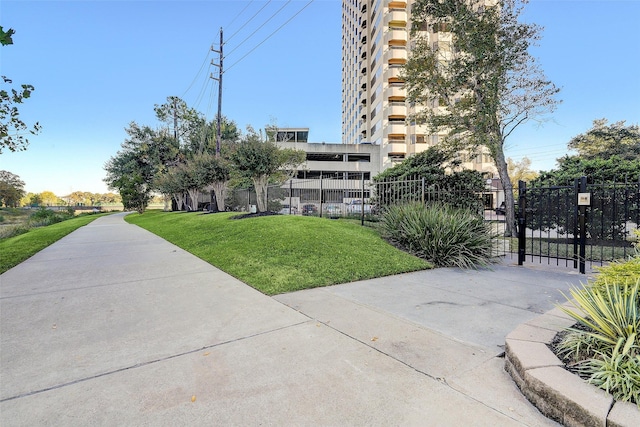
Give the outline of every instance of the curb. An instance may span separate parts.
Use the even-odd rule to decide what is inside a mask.
[[[640,425],[640,409],[634,404],[627,402],[615,402],[610,394],[586,382],[579,377],[564,369],[564,365],[548,347],[558,332],[575,324],[574,320],[557,307],[540,316],[520,325],[506,336],[505,368],[525,397],[545,416],[567,426],[599,426],[632,427]],[[575,309],[569,302],[564,305]]]

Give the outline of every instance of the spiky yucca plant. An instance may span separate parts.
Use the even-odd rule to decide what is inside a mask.
[[[488,265],[492,260],[492,248],[494,236],[482,217],[468,210],[455,208],[442,204],[434,204],[427,206],[420,203],[390,206],[385,210],[380,224],[383,237],[395,245],[431,262],[438,267],[451,266],[466,268],[475,268]]]
[[[628,338],[634,334],[635,338],[640,328],[640,322],[638,302],[638,295],[640,288],[640,282],[632,286],[606,286],[600,287],[585,285],[580,288],[570,288],[570,293],[573,298],[572,304],[578,310],[574,310],[561,306],[562,310],[581,324],[593,331],[587,333],[595,338],[608,344],[613,348],[618,342],[620,338]]]
[[[639,302],[640,282],[632,286],[606,283],[600,286],[584,285],[580,288],[572,288],[570,292],[574,309],[560,306],[562,310],[578,322],[583,328],[571,328],[558,347],[560,354],[570,359],[570,364],[577,365],[580,374],[593,384],[609,392],[618,400],[635,402],[640,407],[640,311]]]

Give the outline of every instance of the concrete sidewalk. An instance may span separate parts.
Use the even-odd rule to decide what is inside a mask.
[[[563,301],[557,291],[587,278],[568,271],[501,266],[481,271],[439,269],[298,292],[270,298],[149,232],[124,222],[122,213],[98,219],[0,276],[0,425],[436,425],[440,426],[553,425],[524,399],[502,367],[504,336],[518,325],[553,307],[554,301]]]

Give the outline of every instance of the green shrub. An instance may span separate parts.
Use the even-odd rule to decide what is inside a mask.
[[[628,285],[633,285],[640,280],[640,256],[635,256],[625,261],[616,261],[602,267],[596,267],[598,274],[592,284],[599,287],[609,283],[614,283],[621,286]]]
[[[419,203],[411,203],[404,205],[393,205],[386,208],[380,223],[382,236],[393,244],[440,267],[451,266],[466,268],[475,268],[488,265],[492,258],[492,246],[494,237],[489,226],[485,224],[484,219],[468,210],[460,209],[440,204],[434,204],[429,206]]]
[[[595,358],[589,361],[588,368],[592,372],[588,381],[609,393],[617,400],[622,401],[635,402],[640,408],[640,355],[638,355],[638,345],[634,335],[626,339],[620,338],[616,346],[610,355],[604,353],[600,354],[601,358]]]
[[[37,210],[30,216],[28,221],[30,226],[35,227],[45,226],[61,222],[69,219],[73,217],[73,211],[65,210],[67,211],[54,211],[49,209],[43,208]]]

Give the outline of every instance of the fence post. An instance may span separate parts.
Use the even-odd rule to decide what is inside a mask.
[[[579,205],[579,246],[580,244],[579,253],[579,270],[581,274],[585,274],[586,242],[586,205]],[[585,193],[587,190],[586,184],[587,180],[586,176],[582,176],[579,181],[579,193]],[[577,202],[578,195],[576,195],[576,204]]]
[[[319,211],[319,217],[323,218],[322,217],[323,205],[323,184],[324,178],[322,174],[321,173],[320,180],[320,191],[319,198],[320,202]]]
[[[526,187],[526,183],[521,180],[518,183],[518,189],[519,193],[518,202],[518,265],[522,266],[525,260],[526,248]]]
[[[365,176],[364,172],[361,172],[361,186],[362,184],[361,194],[362,198],[361,199],[361,226],[364,226],[364,217],[365,219],[364,208],[365,202],[364,198],[364,194]]]

